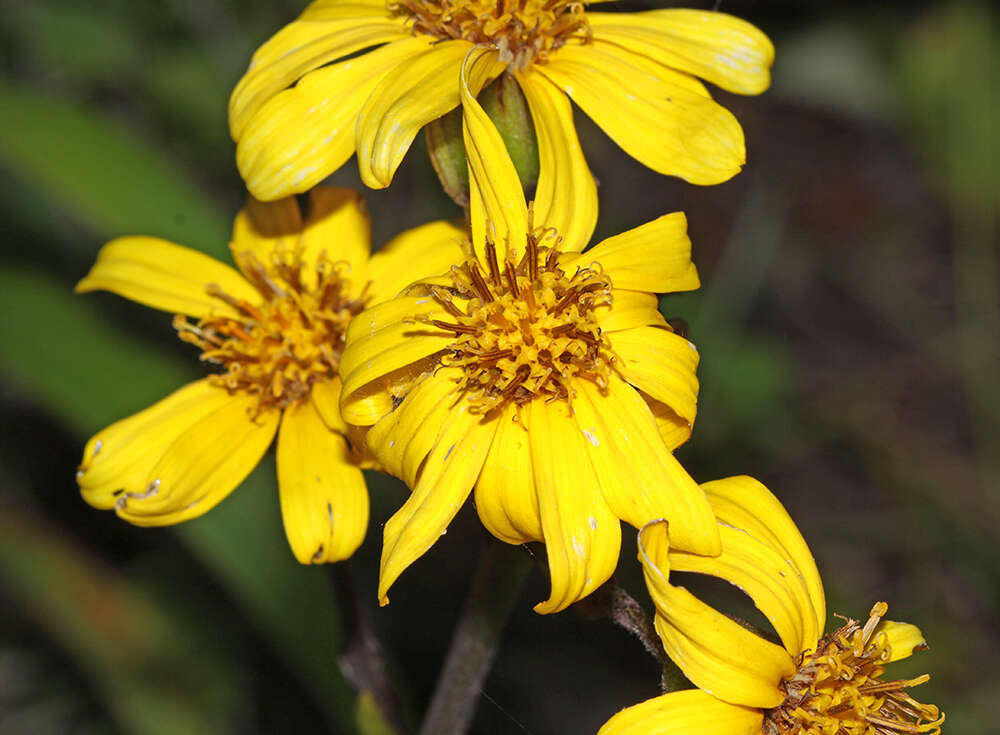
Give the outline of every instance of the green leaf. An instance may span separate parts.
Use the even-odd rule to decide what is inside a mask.
[[[5,81],[0,81],[0,116],[7,132],[0,138],[0,165],[32,186],[102,238],[131,234],[146,234],[166,238],[223,258],[229,238],[229,221],[168,155],[121,126],[69,101],[51,99]]]
[[[100,312],[53,277],[29,269],[0,268],[0,342],[4,343],[0,370],[71,427],[83,438],[113,421],[145,407],[195,375],[135,336],[128,336],[101,322]],[[335,664],[340,635],[335,600],[321,568],[299,566],[288,548],[281,524],[273,460],[267,459],[227,500],[201,518],[177,526],[177,534],[229,591],[327,714],[336,732],[353,732],[354,696]],[[174,732],[192,732],[181,727]]]
[[[0,368],[39,402],[64,419],[73,430],[84,437],[160,398],[199,374],[144,341],[101,323],[100,313],[91,300],[74,294],[69,286],[38,270],[8,268],[0,266],[0,309],[5,316],[0,322],[0,342],[4,345]],[[164,316],[164,329],[169,329],[169,317]]]

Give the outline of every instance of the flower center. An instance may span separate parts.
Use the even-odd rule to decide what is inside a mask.
[[[927,674],[908,680],[883,681],[884,665],[890,658],[891,652],[886,633],[874,631],[888,607],[883,601],[874,606],[864,626],[853,620],[820,641],[815,652],[806,655],[797,673],[783,684],[788,697],[779,707],[767,711],[762,732],[766,735],[889,735],[896,733],[929,733],[937,735],[945,718],[936,706],[920,704],[906,693],[906,688],[925,683],[930,678]]]
[[[192,325],[182,314],[175,317],[174,326],[182,340],[197,345],[202,351],[201,359],[224,366],[224,372],[211,376],[212,382],[230,392],[243,391],[258,396],[256,415],[273,408],[282,409],[308,396],[313,385],[336,375],[349,320],[363,309],[364,297],[352,300],[347,293],[348,282],[343,278],[344,264],[331,262],[322,256],[316,261],[314,285],[306,286],[302,278],[304,265],[298,255],[275,250],[271,267],[266,267],[249,250],[238,257],[241,268],[263,297],[262,303],[256,305],[235,299],[214,283],[205,287],[208,293],[230,305],[240,313],[240,318],[209,316]]]
[[[500,54],[500,60],[511,65],[514,70],[522,70],[534,62],[544,63],[549,53],[563,45],[571,38],[586,40],[592,35],[584,13],[584,3],[579,0],[387,0],[390,12],[412,18],[414,32],[423,33],[442,39],[464,39],[473,43],[495,45]]]
[[[457,335],[442,363],[465,370],[459,388],[468,394],[475,410],[485,413],[511,401],[520,406],[536,398],[570,400],[573,392],[569,382],[577,378],[590,380],[605,389],[611,369],[611,351],[597,323],[594,309],[611,304],[611,281],[593,266],[579,269],[570,276],[558,266],[558,250],[540,245],[538,240],[555,235],[551,229],[529,235],[525,255],[515,264],[510,258],[499,264],[494,245],[488,241],[486,251],[489,270],[484,274],[475,261],[451,268],[452,287],[431,286],[430,293],[452,317],[453,321],[432,320],[432,325]]]

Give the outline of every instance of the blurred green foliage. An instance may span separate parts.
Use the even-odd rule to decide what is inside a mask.
[[[356,604],[373,621],[408,713],[423,709],[468,575],[468,548],[479,548],[481,533],[468,513],[399,584],[391,606],[377,613],[373,602],[380,526],[404,496],[398,484],[380,480],[373,492],[373,528],[355,561],[359,600],[336,598],[323,570],[297,566],[284,544],[271,459],[211,514],[170,531],[131,528],[82,504],[72,479],[80,449],[90,433],[151,403],[198,374],[197,359],[173,338],[168,317],[109,297],[71,294],[104,240],[128,232],[162,236],[225,258],[229,224],[243,196],[226,127],[226,98],[256,45],[299,11],[303,3],[225,0],[136,3],[40,0],[0,4],[0,202],[4,249],[0,270],[0,372],[5,419],[0,441],[0,732],[94,733],[388,731],[368,698],[356,700],[337,663],[345,645],[344,607]],[[919,697],[943,705],[951,732],[987,732],[998,717],[995,619],[1000,601],[999,526],[998,256],[997,17],[986,3],[944,0],[931,3],[725,3],[722,9],[754,20],[772,35],[778,49],[774,90],[760,99],[725,98],[747,129],[749,160],[745,172],[729,184],[702,190],[641,171],[581,117],[581,140],[601,184],[601,237],[675,209],[687,211],[704,288],[663,300],[665,314],[683,319],[702,355],[700,413],[692,441],[679,454],[699,480],[743,472],[759,475],[781,496],[808,536],[825,576],[833,610],[858,616],[876,599],[890,599],[891,615],[921,624],[933,648],[906,665],[935,677]],[[476,732],[592,732],[611,712],[655,693],[656,668],[631,639],[571,614],[539,619],[526,603],[543,598],[544,580],[530,584],[484,694]],[[453,217],[417,147],[388,192],[369,193],[377,233],[394,233],[401,218]],[[625,585],[638,584],[627,540],[621,572]],[[360,187],[350,162],[336,182]]]

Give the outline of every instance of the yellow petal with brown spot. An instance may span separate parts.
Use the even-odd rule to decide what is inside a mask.
[[[286,535],[292,551],[301,564],[314,564],[339,561],[352,555],[364,539],[368,524],[369,502],[366,486],[361,470],[351,461],[350,452],[343,435],[329,430],[311,401],[307,400],[285,410],[277,440],[277,469],[281,512]]]
[[[244,480],[257,464],[272,441],[279,423],[280,411],[271,410],[251,419],[251,413],[257,404],[256,396],[248,394],[229,395],[228,400],[175,440],[147,473],[142,493],[122,495],[114,508],[119,516],[137,525],[149,526],[170,525],[202,515],[221,501]]]

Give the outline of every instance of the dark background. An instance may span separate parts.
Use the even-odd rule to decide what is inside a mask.
[[[390,607],[376,609],[375,589],[381,525],[405,496],[399,483],[374,478],[370,536],[349,568],[299,568],[284,545],[271,460],[210,515],[173,529],[138,529],[82,503],[73,479],[83,442],[99,428],[148,405],[199,372],[195,352],[175,339],[167,316],[109,295],[72,295],[103,241],[120,234],[160,235],[224,258],[230,222],[243,197],[226,128],[225,100],[256,46],[303,8],[299,1],[179,0],[141,3],[1,0],[0,5],[0,346],[0,733],[197,733],[348,732],[355,702],[335,663],[343,642],[344,577],[354,578],[357,598],[379,637],[410,723],[423,711],[485,534],[468,507],[441,541],[397,582]],[[653,174],[630,160],[581,115],[578,126],[589,163],[601,182],[600,238],[674,210],[686,210],[703,285],[698,293],[664,298],[664,313],[685,319],[702,355],[700,412],[692,440],[678,454],[699,481],[747,472],[763,480],[786,504],[815,551],[833,612],[862,618],[876,599],[890,602],[890,616],[919,624],[933,647],[895,670],[933,676],[915,695],[947,711],[946,733],[988,733],[1000,717],[997,616],[1000,430],[997,210],[997,18],[984,2],[728,2],[720,8],[752,20],[772,36],[778,51],[773,88],[758,99],[718,95],[745,124],[749,161],[743,173],[720,187],[698,188]],[[532,573],[480,701],[475,733],[589,733],[620,708],[657,694],[658,667],[627,633],[572,611],[541,618],[529,609],[546,595],[544,579]],[[419,138],[389,191],[368,192],[376,244],[406,227],[459,213],[440,193]],[[621,580],[648,606],[634,563],[634,535],[625,534]],[[361,188],[353,161],[333,180]]]

